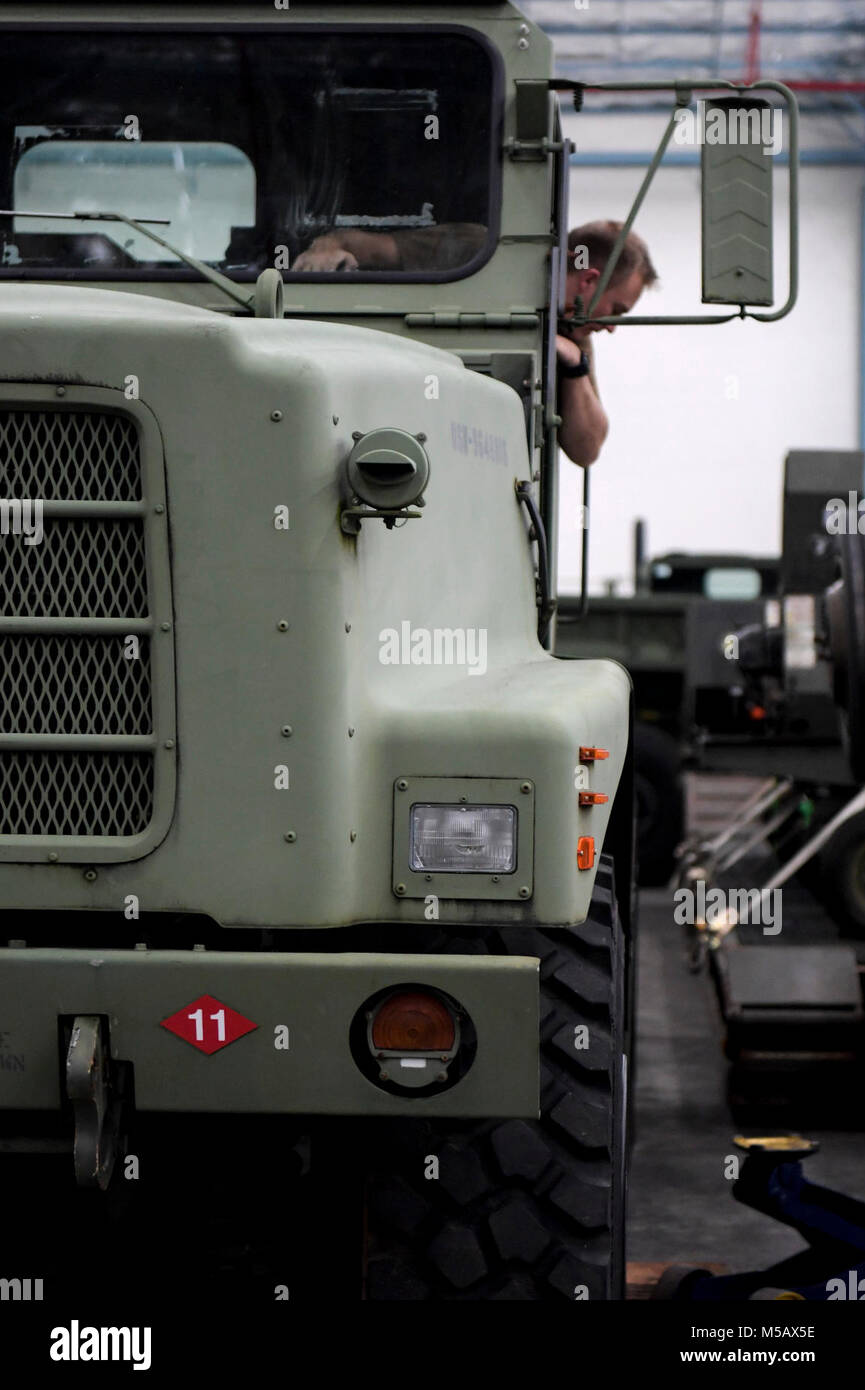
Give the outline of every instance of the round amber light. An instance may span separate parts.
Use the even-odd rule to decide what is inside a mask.
[[[372,1043],[377,1050],[390,1051],[420,1051],[447,1052],[453,1047],[455,1036],[454,1021],[448,1009],[438,998],[424,992],[394,994],[386,999],[379,1009],[372,1026]]]

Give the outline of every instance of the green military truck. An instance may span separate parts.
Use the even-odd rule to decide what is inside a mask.
[[[43,1277],[47,1298],[87,1286],[244,1292],[255,1298],[614,1300],[623,1297],[626,1124],[634,936],[630,677],[614,661],[554,659],[556,494],[555,329],[564,304],[568,145],[562,138],[550,41],[509,3],[197,5],[0,5],[0,240],[0,450],[3,582],[0,753],[0,1161],[18,1195],[3,1247],[4,1275]],[[729,299],[730,257],[707,270],[704,299],[765,304],[765,244]]]

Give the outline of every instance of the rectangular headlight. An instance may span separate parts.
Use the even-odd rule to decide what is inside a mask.
[[[515,806],[417,803],[410,808],[410,866],[413,871],[464,873],[488,873],[507,874],[515,871],[517,859],[517,810]]]

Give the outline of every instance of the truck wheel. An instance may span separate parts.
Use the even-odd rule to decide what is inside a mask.
[[[821,883],[820,894],[836,918],[844,934],[865,939],[865,814],[860,814],[841,824],[819,855]]]
[[[366,1299],[373,1301],[426,1300],[612,1300],[624,1298],[624,1242],[626,1059],[624,1053],[624,943],[617,912],[610,857],[602,855],[589,915],[581,927],[504,931],[473,941],[437,940],[436,949],[539,956],[541,963],[541,1115],[539,1120],[433,1121],[379,1121],[368,1124],[366,1187],[367,1227]],[[588,1029],[586,1049],[574,1047],[581,1024]],[[438,1177],[430,1177],[430,1156],[438,1158]]]
[[[683,834],[684,812],[679,750],[675,739],[665,731],[638,721],[634,727],[634,776],[637,811],[637,832],[638,880],[640,886],[663,886],[667,884],[675,866],[675,852]]]

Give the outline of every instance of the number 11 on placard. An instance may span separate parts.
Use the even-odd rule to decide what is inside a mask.
[[[203,1010],[199,1008],[187,1016],[188,1020],[194,1022],[195,1028],[196,1041],[203,1041]],[[225,1042],[225,1009],[220,1009],[215,1013],[209,1016],[210,1020],[217,1022],[217,1038],[219,1042]]]

